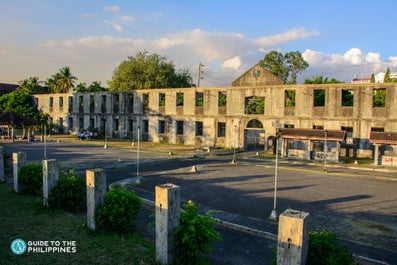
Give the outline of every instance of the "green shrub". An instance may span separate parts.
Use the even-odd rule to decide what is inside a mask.
[[[136,218],[139,212],[142,202],[140,198],[136,195],[134,191],[129,191],[124,187],[119,188],[114,188],[107,193],[103,204],[99,206],[97,211],[95,215],[96,221],[99,226],[111,231],[118,232],[124,232],[129,224]]]
[[[187,204],[184,205],[184,210],[180,215],[180,224],[175,230],[173,242],[176,251],[175,260],[176,264],[204,264],[204,259],[203,255],[209,253],[212,249],[212,243],[217,240],[221,240],[220,234],[212,227],[216,222],[212,217],[213,211],[204,216],[200,216],[198,212],[198,208],[190,199]]]
[[[308,254],[307,265],[354,265],[354,258],[351,253],[347,247],[340,246],[338,243],[337,237],[335,233],[324,230],[320,232],[309,232],[309,245]]]
[[[62,173],[57,183],[54,188],[50,191],[49,198],[49,206],[56,208],[61,208],[68,211],[75,211],[82,208],[86,195],[86,187],[83,179],[75,174],[74,170],[70,170],[68,174]]]
[[[43,180],[43,171],[42,164],[37,163],[33,163],[22,167],[18,170],[18,178],[20,183],[22,187],[22,191],[29,194],[33,195],[37,195],[41,193],[42,192]]]

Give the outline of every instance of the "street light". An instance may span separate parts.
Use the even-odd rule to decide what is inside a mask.
[[[47,150],[46,139],[46,135],[47,125],[46,127],[47,123],[47,118],[45,118],[44,129],[44,159],[47,159]]]
[[[137,150],[137,166],[136,179],[136,183],[139,184],[140,184],[139,170],[139,166],[140,152],[140,126],[137,127],[138,131],[137,142],[138,143]]]
[[[327,144],[327,132],[328,131],[324,130],[324,135],[325,139],[324,144],[324,167],[323,172],[326,173],[327,173],[326,161],[327,157],[327,153],[328,149]]]
[[[233,153],[233,158],[231,163],[234,164],[236,163],[236,139],[237,125],[234,125],[234,138],[233,143],[234,141],[233,145],[234,147],[233,150],[234,148]]]
[[[173,155],[172,144],[172,118],[170,118],[168,119],[169,129],[169,140],[170,150],[169,155]]]
[[[274,192],[274,202],[273,209],[269,218],[269,220],[276,221],[277,221],[277,212],[276,208],[277,196],[277,186],[278,168],[278,145],[279,133],[279,129],[277,129],[276,136],[276,154],[275,169],[275,173]]]

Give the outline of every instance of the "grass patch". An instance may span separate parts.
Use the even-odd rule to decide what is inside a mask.
[[[113,264],[137,264],[141,265],[150,264],[156,264],[155,259],[155,248],[154,244],[146,239],[136,231],[130,231],[121,235],[104,231],[98,232],[92,232],[86,226],[86,217],[84,213],[74,215],[58,210],[49,210],[43,207],[41,198],[23,194],[17,194],[8,186],[4,184],[0,184],[0,214],[1,218],[0,227],[0,264]],[[10,244],[15,238],[20,238],[26,241],[76,241],[76,253],[26,253],[19,256],[12,253],[10,249]]]

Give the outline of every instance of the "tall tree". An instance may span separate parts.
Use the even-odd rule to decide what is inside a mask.
[[[288,84],[296,84],[297,74],[306,69],[309,65],[307,61],[303,59],[302,55],[299,51],[289,52],[284,55],[278,51],[272,50],[261,60],[259,62],[260,65],[268,70]]]
[[[112,79],[109,83],[109,91],[123,91],[140,89],[163,88],[192,87],[192,78],[187,70],[176,71],[173,63],[166,60],[166,58],[155,53],[150,55],[147,51],[143,52],[138,52],[135,57],[130,56],[124,61],[114,70]]]
[[[40,120],[43,115],[34,107],[32,95],[28,94],[30,93],[18,91],[17,90],[10,93],[5,94],[0,97],[0,112],[4,112],[10,110],[25,116],[38,120]]]
[[[387,70],[384,77],[384,83],[388,83],[391,82],[390,76],[391,70],[390,72],[390,68],[387,68]]]
[[[297,74],[306,69],[309,65],[307,61],[303,59],[302,54],[298,51],[294,51],[296,52],[289,52],[284,55],[285,59],[285,62],[289,71],[289,78],[288,83],[291,84],[296,84]]]
[[[56,73],[49,78],[47,79],[46,84],[49,88],[50,93],[67,93],[73,89],[76,82],[78,78],[72,75],[72,74],[69,67],[62,67],[58,73]]]
[[[60,90],[60,93],[66,93],[72,90],[77,79],[77,77],[73,76],[71,72],[69,67],[64,67],[60,69],[59,75],[59,79],[57,80],[57,84]]]
[[[47,92],[45,88],[42,85],[43,82],[38,79],[40,78],[35,76],[27,79],[25,79],[18,81],[19,86],[18,89],[19,91],[24,92],[30,94],[34,94],[43,93]]]

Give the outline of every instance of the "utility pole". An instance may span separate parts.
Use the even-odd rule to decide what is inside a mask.
[[[201,67],[205,67],[204,66],[200,61],[198,68],[198,76],[197,87],[200,87],[200,80],[202,79],[201,74],[205,72],[201,71]]]

